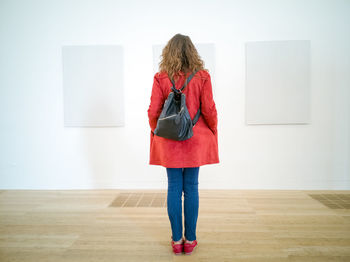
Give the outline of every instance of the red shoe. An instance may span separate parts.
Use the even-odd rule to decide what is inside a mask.
[[[175,255],[179,255],[182,254],[184,246],[183,242],[182,243],[180,244],[174,244],[174,241],[172,240],[171,243],[173,250],[173,251]],[[183,240],[182,238],[182,242]],[[172,239],[172,236],[171,238]]]
[[[195,247],[197,246],[197,240],[195,240],[191,243],[189,243],[185,242],[184,245],[184,251],[186,255],[190,255]]]

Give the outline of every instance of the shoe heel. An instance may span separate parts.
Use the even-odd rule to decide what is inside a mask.
[[[184,246],[183,242],[182,244],[174,244],[174,242],[172,239],[171,244],[173,251],[173,253],[176,255],[182,255],[184,247]]]
[[[191,243],[184,243],[184,251],[186,255],[191,255],[194,249],[197,245],[198,244],[197,240],[195,240]]]
[[[172,242],[173,253],[176,255],[181,255],[183,251],[183,244],[178,244],[174,245]]]

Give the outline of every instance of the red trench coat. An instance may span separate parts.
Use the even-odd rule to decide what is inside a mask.
[[[153,133],[157,125],[157,121],[163,107],[165,101],[171,91],[172,84],[166,73],[155,73],[154,79],[148,112],[149,123],[151,128],[150,135],[150,154],[149,165],[159,165],[170,168],[198,167],[207,164],[212,164],[219,163],[218,147],[217,118],[217,112],[215,103],[213,99],[212,87],[210,74],[204,70],[199,70],[182,92],[186,95],[186,103],[191,119],[193,119],[201,103],[201,114],[198,121],[193,128],[193,136],[189,139],[182,141],[177,141],[157,136]],[[186,79],[191,73],[185,74],[180,71],[180,78],[175,83],[176,89],[180,89],[184,84]]]

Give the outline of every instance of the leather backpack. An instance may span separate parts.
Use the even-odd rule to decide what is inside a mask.
[[[185,83],[181,89],[176,89],[175,82],[171,79],[172,84],[171,91],[168,96],[165,102],[161,113],[157,121],[157,125],[154,131],[154,134],[161,137],[174,140],[179,141],[187,140],[193,136],[193,128],[200,116],[201,111],[200,107],[192,121],[186,105],[186,96],[182,92],[194,76],[198,71],[198,70],[190,75],[186,80]]]

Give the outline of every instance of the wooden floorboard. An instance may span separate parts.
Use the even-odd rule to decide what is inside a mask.
[[[350,209],[340,207],[347,207],[347,196],[350,191],[298,190],[200,190],[200,202],[197,230],[198,246],[190,256],[173,256],[170,244],[171,231],[166,206],[166,191],[162,190],[0,190],[0,261],[31,261],[35,262],[44,261],[158,261],[261,261],[265,262],[302,261],[350,261]],[[318,199],[337,199],[338,206],[327,206]],[[339,200],[336,195],[323,197],[323,194],[343,194]]]

